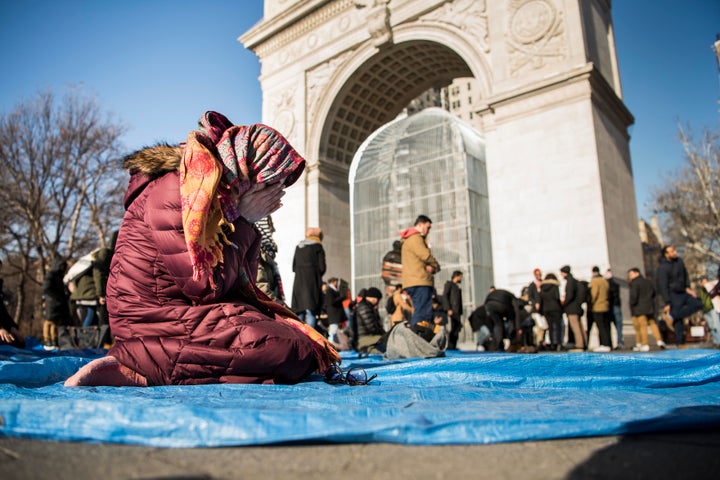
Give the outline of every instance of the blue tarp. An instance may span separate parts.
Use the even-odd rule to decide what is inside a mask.
[[[294,442],[386,442],[410,444],[472,444],[714,428],[720,427],[720,351],[695,349],[647,353],[498,354],[450,351],[446,358],[385,361],[378,355],[360,359],[354,354],[344,355],[343,367],[360,366],[378,377],[367,386],[328,385],[317,374],[295,386],[259,385],[221,385],[132,388],[95,387],[63,388],[63,381],[88,361],[103,355],[104,351],[57,353],[0,347],[0,435],[50,440],[103,442],[171,447],[234,446]]]

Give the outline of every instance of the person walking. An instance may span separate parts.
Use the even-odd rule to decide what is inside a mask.
[[[656,276],[657,277],[658,291],[664,302],[663,313],[669,316],[674,329],[675,343],[678,348],[684,348],[685,340],[685,319],[703,308],[702,302],[696,298],[696,292],[690,288],[689,276],[683,261],[678,255],[674,245],[666,245],[662,249]]]
[[[592,269],[592,277],[590,283],[590,294],[591,302],[589,308],[594,321],[598,328],[600,345],[593,350],[596,352],[608,352],[612,350],[612,346],[608,314],[610,307],[608,298],[609,292],[609,284],[606,279],[601,276],[599,267],[595,266]]]
[[[447,281],[444,287],[442,298],[442,303],[447,313],[450,323],[450,332],[448,338],[448,350],[456,350],[460,331],[462,328],[462,323],[463,305],[461,284],[463,277],[463,273],[457,270],[452,273],[451,279]]]
[[[434,292],[434,274],[440,271],[440,266],[427,244],[427,238],[432,226],[432,221],[426,215],[419,215],[415,221],[414,226],[404,230],[401,234],[402,247],[401,251],[402,263],[402,283],[412,298],[414,312],[411,321],[412,326],[424,321],[433,324],[432,301],[432,296]]]
[[[643,276],[638,268],[635,267],[628,270],[629,294],[629,304],[632,317],[632,321],[636,336],[636,344],[633,350],[635,351],[646,352],[650,350],[648,342],[648,327],[649,325],[658,346],[664,350],[665,344],[663,340],[657,324],[654,319],[656,298],[656,292],[652,282]]]
[[[307,228],[305,238],[296,247],[292,265],[295,276],[292,295],[292,308],[302,320],[313,328],[317,328],[317,316],[320,312],[322,304],[322,278],[326,270],[326,259],[324,249],[322,245],[323,231],[316,227]]]

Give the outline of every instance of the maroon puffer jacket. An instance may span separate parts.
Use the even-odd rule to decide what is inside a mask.
[[[242,278],[255,280],[260,237],[253,227],[239,219],[235,224],[235,232],[227,236],[236,246],[224,246],[224,262],[215,269],[215,292],[210,287],[206,277],[194,280],[182,227],[178,173],[172,170],[157,177],[139,173],[133,174],[125,199],[126,213],[119,233],[107,288],[107,306],[116,343],[109,353],[123,364],[147,377],[149,384],[260,383],[297,383],[317,368],[311,339],[284,321],[276,321],[279,315],[250,300],[240,298],[239,291]]]

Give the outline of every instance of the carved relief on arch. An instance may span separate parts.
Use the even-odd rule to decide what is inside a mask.
[[[348,50],[342,53],[306,72],[306,116],[308,125],[312,124],[316,114],[319,102],[323,93],[327,93],[327,87],[332,76],[346,60],[354,54],[356,50]]]
[[[390,0],[355,0],[354,2],[357,9],[361,10],[364,14],[368,32],[370,34],[374,46],[379,47],[392,42],[393,38],[392,28],[390,20],[391,13],[389,6]]]
[[[271,106],[271,111],[269,117],[268,125],[272,127],[282,134],[291,143],[297,143],[295,127],[296,122],[295,113],[295,88],[281,89],[278,94],[272,96],[273,100],[269,102]]]
[[[490,47],[488,25],[488,20],[486,8],[486,0],[456,0],[447,3],[420,18],[419,21],[429,23],[440,23],[447,27],[454,28],[459,28],[466,36],[471,37],[484,53],[490,53]]]
[[[567,55],[565,24],[563,12],[556,4],[554,0],[510,0],[509,7],[508,23],[505,36],[506,43],[508,47],[510,74],[515,76],[522,72],[540,68],[552,63],[565,59]]]

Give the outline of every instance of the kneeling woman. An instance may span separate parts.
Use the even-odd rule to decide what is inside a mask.
[[[123,163],[131,175],[125,199],[126,212],[119,232],[107,288],[107,305],[115,344],[106,357],[92,361],[67,380],[65,386],[96,385],[132,386],[221,383],[296,383],[315,371],[323,371],[332,363],[340,361],[338,354],[322,336],[298,320],[292,312],[272,301],[255,286],[261,237],[252,224],[279,209],[285,187],[292,185],[301,175],[306,163],[278,132],[264,125],[236,126],[217,112],[206,112],[184,146],[158,145],[129,155]]]

